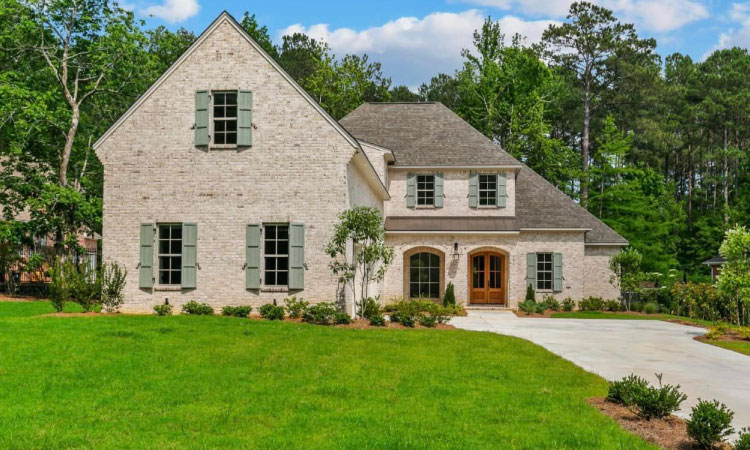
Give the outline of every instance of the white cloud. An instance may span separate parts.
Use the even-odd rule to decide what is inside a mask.
[[[140,11],[142,14],[156,17],[164,20],[170,23],[175,23],[182,22],[198,14],[200,7],[197,0],[164,0],[164,4],[150,6]]]
[[[440,72],[451,74],[462,65],[461,49],[472,47],[473,32],[481,27],[485,18],[479,10],[469,10],[461,13],[432,13],[423,18],[403,17],[378,26],[359,31],[348,28],[331,29],[327,24],[319,24],[306,27],[300,24],[291,25],[281,32],[281,36],[301,32],[313,38],[327,42],[337,57],[347,53],[368,53],[373,59],[382,63],[384,73],[393,78],[395,84],[417,85]],[[517,33],[527,36],[530,42],[538,41],[543,31],[552,21],[546,20],[528,21],[512,16],[506,16],[499,21],[507,39]]]
[[[750,48],[750,1],[743,3],[733,3],[728,15],[729,19],[736,22],[740,25],[739,29],[729,28],[724,32],[720,33],[718,42],[701,56],[703,60],[716,50],[737,47]]]
[[[593,2],[612,10],[625,21],[633,22],[645,30],[657,32],[665,32],[678,29],[692,22],[710,17],[709,13],[705,6],[698,1],[690,0],[594,0]],[[561,18],[567,15],[572,0],[464,0],[469,3],[517,12],[525,15]]]

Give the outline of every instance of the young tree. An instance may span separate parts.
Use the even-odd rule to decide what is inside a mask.
[[[610,258],[609,263],[609,267],[614,275],[609,279],[610,283],[620,291],[635,291],[638,287],[643,275],[641,270],[642,256],[636,249],[629,247],[622,250]]]
[[[750,308],[750,232],[743,226],[737,226],[727,231],[719,252],[722,257],[726,260],[718,277],[717,282],[719,289],[735,302],[738,326],[750,322],[748,315]]]
[[[344,286],[349,285],[354,300],[357,296],[357,282],[359,280],[360,300],[357,306],[358,315],[363,313],[365,302],[369,296],[369,284],[383,279],[387,266],[392,262],[394,255],[394,249],[385,245],[385,232],[383,226],[383,219],[381,213],[375,208],[359,206],[342,212],[339,216],[339,221],[335,226],[333,235],[326,247],[326,251],[333,260],[330,264],[331,271],[339,278],[339,282]]]
[[[585,2],[572,3],[566,22],[560,25],[552,25],[543,33],[542,44],[550,61],[554,64],[573,74],[582,104],[583,114],[580,142],[581,148],[582,170],[580,184],[581,200],[584,205],[588,203],[589,187],[588,172],[590,161],[592,115],[601,105],[602,95],[620,79],[629,73],[619,70],[623,61],[652,53],[656,41],[639,39],[632,24],[621,24],[608,9]]]

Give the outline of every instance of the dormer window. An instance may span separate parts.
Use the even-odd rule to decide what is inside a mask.
[[[497,206],[497,175],[493,174],[479,174],[479,187],[478,191],[479,197],[479,206]]]
[[[417,175],[417,206],[434,206],[435,202],[435,175]]]
[[[237,92],[212,92],[213,102],[213,143],[219,145],[232,145],[237,144]]]

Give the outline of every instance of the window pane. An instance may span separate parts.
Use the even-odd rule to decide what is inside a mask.
[[[272,241],[266,241],[265,252],[268,255],[273,255],[277,254],[277,252],[276,241],[270,240]]]
[[[277,272],[277,285],[279,285],[284,286],[288,284],[288,273],[284,271],[285,272]]]
[[[234,106],[230,106],[226,107],[226,113],[225,117],[236,118],[237,116],[237,108]]]
[[[214,117],[217,118],[223,118],[224,116],[224,107],[218,106],[214,106]]]
[[[275,270],[276,268],[276,258],[272,257],[266,257],[265,260],[265,266],[266,270]]]
[[[265,227],[265,231],[266,239],[274,239],[276,236],[277,227],[274,225],[268,225]]]
[[[217,133],[225,131],[225,121],[224,121],[218,120],[220,121],[215,121],[215,124],[214,129]]]
[[[159,276],[159,284],[163,284],[164,285],[170,284],[169,276],[169,272],[167,271],[161,271],[160,269]]]
[[[288,253],[288,241],[278,241],[277,246],[277,250],[278,254],[283,255],[289,254]]]
[[[279,257],[281,258],[277,258],[277,269],[280,270],[288,270],[288,258],[284,257]]]
[[[225,103],[228,105],[236,105],[237,103],[237,94],[235,93],[226,93],[225,96]]]
[[[272,271],[265,271],[265,275],[264,280],[265,278],[265,284],[273,286],[276,285],[276,280],[275,276],[276,272]]]
[[[236,135],[235,133],[231,133],[226,135],[225,142],[227,144],[236,144]]]
[[[166,240],[160,240],[159,243],[159,250],[158,250],[160,254],[164,254],[169,253],[170,247],[170,241]]]
[[[214,98],[214,104],[219,105],[223,105],[225,102],[225,94],[221,93],[215,93],[213,94]]]
[[[232,132],[236,132],[237,126],[236,121],[232,120],[227,120],[229,121],[225,121],[225,127],[226,131]]]

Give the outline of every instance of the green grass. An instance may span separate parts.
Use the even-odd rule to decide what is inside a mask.
[[[494,334],[451,330],[361,330],[221,317],[91,316],[65,317],[28,317],[49,309],[43,304],[2,303],[0,312],[0,448],[437,448],[551,448],[628,449],[655,448],[625,431],[585,402],[586,397],[606,395],[606,382],[528,341]]]
[[[626,320],[664,320],[665,315],[659,314],[650,315],[646,316],[620,313],[614,312],[590,311],[577,311],[573,312],[560,312],[551,314],[551,318],[558,318],[593,319],[603,319]]]
[[[51,314],[56,312],[54,308],[49,302],[45,301],[6,302],[0,302],[0,319],[16,317],[23,317],[47,314]],[[78,304],[72,303],[66,303],[63,312],[81,312],[82,310]]]
[[[712,345],[730,350],[746,355],[750,356],[750,341],[731,341],[709,340],[704,340],[700,342],[708,343]]]

